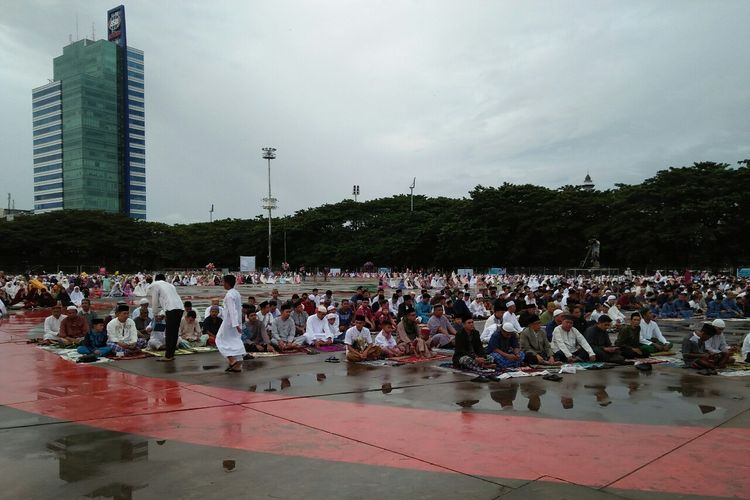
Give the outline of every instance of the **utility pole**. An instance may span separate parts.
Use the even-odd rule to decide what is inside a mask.
[[[354,184],[352,193],[354,197],[354,201],[357,202],[358,195],[360,194],[360,187],[359,185],[355,185]]]
[[[410,188],[411,196],[410,194],[411,200],[411,207],[410,212],[413,212],[414,208],[414,197],[413,193],[415,188],[416,182],[416,177],[414,177],[413,180],[412,185],[411,183]]]
[[[212,221],[212,215],[214,211],[214,204],[212,204],[211,207],[210,212],[209,210],[210,224]]]
[[[276,158],[276,148],[270,147],[262,148],[263,154],[262,158],[267,159],[268,169],[268,197],[263,199],[264,204],[263,208],[268,210],[268,266],[270,272],[272,269],[272,210],[277,209],[277,199],[272,197],[271,184],[271,160]]]

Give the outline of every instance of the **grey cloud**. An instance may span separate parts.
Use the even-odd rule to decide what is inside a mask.
[[[147,134],[149,219],[170,222],[205,220],[211,203],[216,203],[217,217],[251,217],[257,215],[266,189],[266,168],[259,151],[265,144],[278,147],[278,159],[273,162],[274,193],[284,213],[349,197],[352,184],[360,184],[365,199],[405,192],[415,175],[419,194],[461,196],[477,184],[498,185],[504,181],[537,183],[551,187],[579,182],[589,169],[599,187],[642,180],[662,168],[705,160],[733,162],[750,156],[748,111],[750,71],[749,3],[742,1],[542,2],[341,2],[148,2],[144,0],[126,3],[130,44],[146,51]],[[32,205],[30,88],[45,82],[78,16],[82,32],[90,31],[91,19],[102,29],[107,6],[97,2],[6,2],[0,6],[0,79],[4,90],[0,98],[1,185],[14,193],[19,207]]]

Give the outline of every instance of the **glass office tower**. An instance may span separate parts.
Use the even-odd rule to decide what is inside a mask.
[[[143,52],[126,45],[124,7],[120,6],[108,12],[108,40],[79,40],[63,48],[63,54],[53,60],[53,82],[32,90],[33,126],[35,211],[39,213],[59,209],[82,209],[121,213],[139,219],[146,219],[144,68]]]

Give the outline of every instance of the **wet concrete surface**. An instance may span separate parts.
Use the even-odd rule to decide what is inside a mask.
[[[251,498],[370,498],[385,494],[395,498],[670,498],[750,497],[750,461],[746,452],[750,438],[750,377],[700,376],[691,370],[661,366],[643,373],[630,366],[567,375],[558,383],[532,377],[485,383],[472,382],[473,377],[440,368],[437,363],[379,367],[323,362],[330,354],[284,356],[247,361],[243,374],[224,374],[224,360],[216,353],[178,357],[173,364],[144,359],[84,367],[67,363],[20,341],[40,321],[31,315],[0,323],[0,377],[6,406],[0,406],[0,498],[212,498],[245,496]],[[686,325],[664,325],[662,331],[677,342],[690,330]],[[191,294],[199,304],[217,291],[203,290]],[[24,374],[16,371],[30,365],[34,368]]]

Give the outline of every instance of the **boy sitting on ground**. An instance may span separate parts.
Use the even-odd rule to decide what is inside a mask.
[[[710,353],[706,351],[705,345],[705,341],[717,334],[716,328],[712,325],[708,323],[704,323],[699,331],[697,331],[685,337],[682,344],[682,355],[686,364],[692,368],[699,369],[707,369],[712,370],[725,368],[726,365],[731,355],[729,352]]]
[[[366,318],[363,314],[355,316],[355,325],[346,332],[344,342],[346,346],[346,357],[347,361],[352,362],[375,360],[380,359],[382,353],[380,348],[373,343],[370,331],[365,325]]]
[[[81,344],[77,349],[77,352],[84,355],[88,355],[92,354],[98,356],[105,356],[112,352],[111,348],[107,346],[107,334],[103,319],[96,318],[92,320],[93,328],[84,338]]]
[[[386,321],[381,324],[381,332],[376,337],[374,342],[388,358],[397,357],[407,354],[409,344],[400,343],[398,345],[396,337],[393,336],[393,332],[395,328],[392,322]]]

